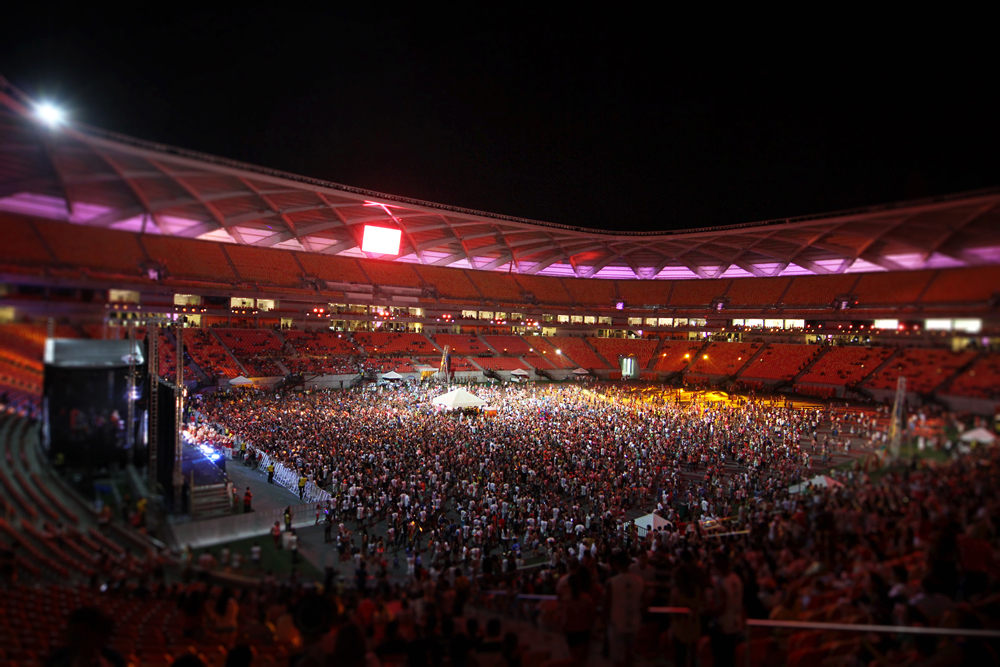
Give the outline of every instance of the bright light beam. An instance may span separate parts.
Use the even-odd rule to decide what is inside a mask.
[[[62,124],[65,120],[65,112],[60,108],[50,103],[46,102],[38,105],[35,111],[40,120],[51,126],[56,126]]]

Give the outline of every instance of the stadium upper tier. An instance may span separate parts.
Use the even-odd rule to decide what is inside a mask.
[[[117,237],[114,253],[103,253],[107,230],[122,229],[160,235],[145,251],[170,257],[177,239],[202,239],[230,244],[225,254],[216,243],[172,260],[171,272],[297,287],[302,273],[327,280],[415,286],[434,283],[444,298],[470,299],[486,293],[500,300],[516,300],[526,291],[540,298],[533,276],[618,279],[759,278],[977,266],[1000,263],[1000,190],[819,215],[666,233],[619,231],[628,222],[608,218],[604,232],[489,213],[364,190],[127,137],[69,122],[50,127],[35,117],[32,102],[0,78],[0,209],[86,225],[93,235],[81,243],[46,236],[46,244],[64,260],[82,262],[95,253],[105,255],[102,269],[129,271],[144,253],[130,237]],[[637,287],[595,286],[569,279],[546,295],[550,302],[602,305],[614,296],[634,300]],[[359,249],[366,224],[401,230],[399,255],[375,255]],[[659,285],[649,288],[657,303],[696,303],[716,289],[692,284],[669,289]],[[736,289],[733,298],[772,301],[781,296],[781,282],[770,286]],[[807,283],[798,283],[786,294],[791,303],[802,303],[817,292]],[[51,261],[34,240],[17,236],[10,244],[36,245],[25,260]],[[382,259],[363,274],[351,261],[338,266],[335,258]],[[445,267],[501,272],[493,276],[442,273]],[[833,294],[853,279],[823,282]],[[263,255],[261,248],[293,250],[300,254]]]
[[[388,299],[395,290],[427,303],[507,306],[512,309],[531,305],[611,311],[620,301],[625,309],[665,309],[680,313],[708,313],[723,305],[725,313],[751,313],[776,308],[789,312],[831,309],[845,299],[853,309],[895,309],[904,305],[932,309],[951,304],[967,309],[985,309],[1000,289],[1000,265],[917,271],[766,278],[729,278],[702,280],[591,280],[510,274],[486,274],[473,270],[393,264],[369,259],[240,246],[226,243],[95,228],[0,211],[0,224],[5,242],[0,245],[0,274],[43,280],[98,283],[149,291],[240,290],[282,297],[349,302],[352,294],[382,291]]]

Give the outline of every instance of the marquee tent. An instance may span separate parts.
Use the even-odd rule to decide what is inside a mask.
[[[572,372],[574,373],[572,374],[579,375],[589,375],[590,373],[589,371],[583,368],[578,368]]]
[[[447,393],[431,399],[433,404],[440,405],[451,408],[474,407],[478,407],[485,406],[488,402],[461,388],[457,388]]]
[[[992,444],[996,442],[997,436],[981,426],[961,434],[960,439],[964,442],[973,442],[987,444]]]
[[[402,375],[395,371],[391,371],[387,373],[384,373],[381,377],[386,380],[399,380],[404,379]]]
[[[230,385],[239,386],[251,385],[254,384],[253,381],[242,375],[232,379],[228,381]]]
[[[843,487],[842,483],[826,475],[819,475],[807,481],[788,488],[789,493],[799,493],[811,486],[823,488]]]
[[[529,374],[528,372],[522,369],[519,368],[512,371],[511,370],[511,374],[517,376],[528,376]]]

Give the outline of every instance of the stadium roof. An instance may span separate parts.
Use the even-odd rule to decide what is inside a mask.
[[[674,232],[629,232],[612,229],[620,222],[608,219],[608,230],[600,231],[471,210],[350,187],[145,141],[53,118],[44,121],[34,103],[0,78],[0,208],[84,225],[342,255],[484,270],[591,278],[703,278],[819,274],[1000,264],[1000,188],[965,194],[819,215]],[[359,246],[365,223],[403,230],[399,257],[364,254]]]

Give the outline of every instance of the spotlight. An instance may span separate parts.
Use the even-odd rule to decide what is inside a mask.
[[[65,120],[65,112],[58,107],[50,103],[46,102],[40,104],[36,107],[35,111],[40,120],[52,127],[62,124]]]

